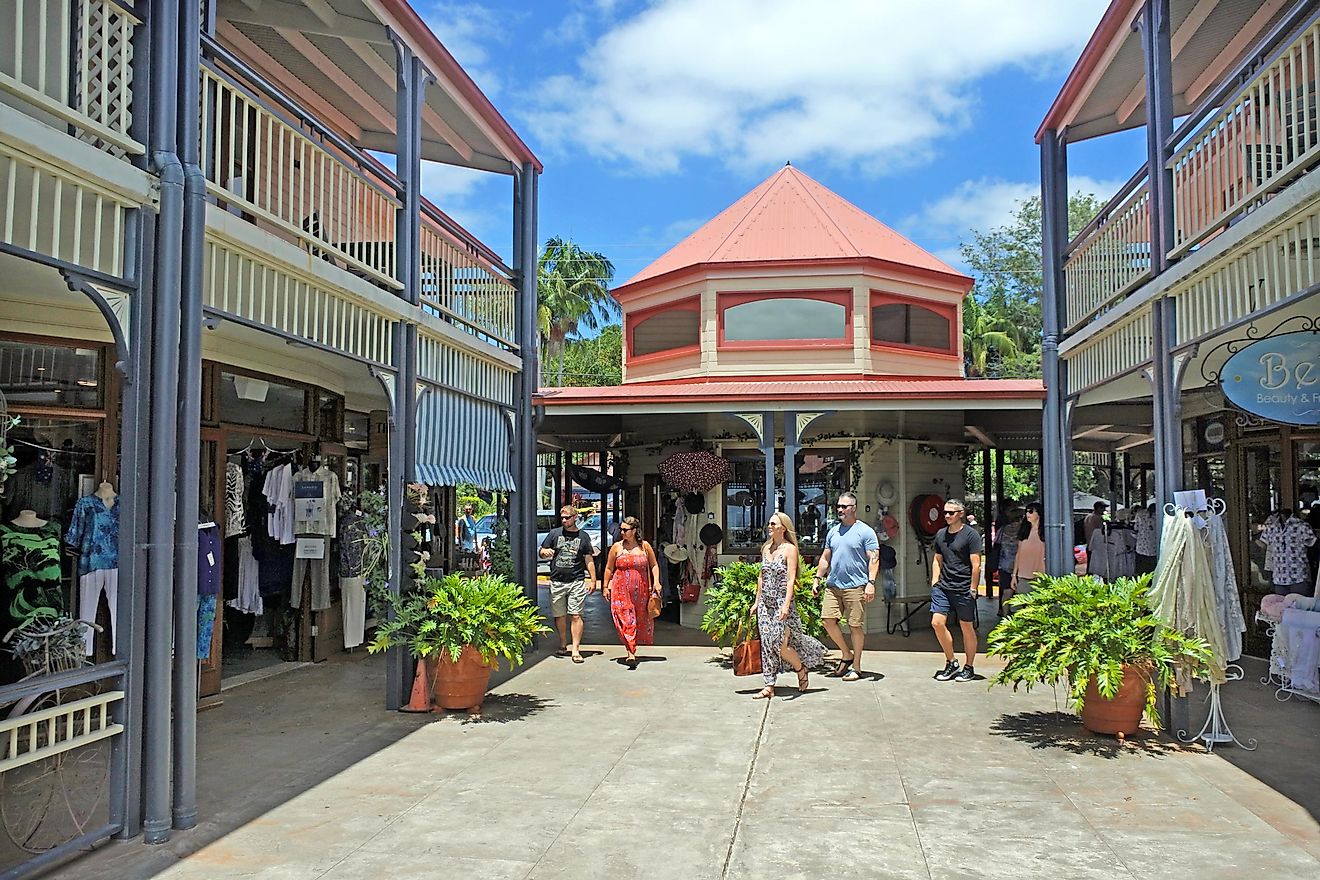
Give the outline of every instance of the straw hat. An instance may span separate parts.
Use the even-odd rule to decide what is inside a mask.
[[[881,505],[890,506],[896,502],[897,498],[897,494],[893,483],[887,480],[882,480],[878,485],[877,490],[878,500]]]
[[[679,544],[671,543],[664,547],[663,554],[668,561],[675,564],[682,563],[688,559],[688,550]]]

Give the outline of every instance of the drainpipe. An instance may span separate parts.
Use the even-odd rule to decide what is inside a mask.
[[[174,527],[174,651],[173,675],[174,715],[172,751],[173,777],[172,824],[178,830],[193,828],[197,821],[196,780],[197,662],[193,646],[197,644],[197,608],[199,475],[202,362],[201,347],[202,297],[205,209],[205,180],[200,164],[200,3],[181,3],[179,35],[178,144],[184,179],[181,251],[180,334],[177,402],[177,449],[176,458],[177,512]]]
[[[150,449],[149,454],[147,584],[143,785],[144,843],[153,844],[167,842],[172,821],[170,812],[171,670],[173,619],[173,559],[180,316],[178,295],[182,281],[183,168],[177,153],[179,3],[152,4],[152,45],[150,169],[159,178],[160,202],[156,255]]]

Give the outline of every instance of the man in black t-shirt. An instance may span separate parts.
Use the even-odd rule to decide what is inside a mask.
[[[981,536],[964,521],[966,514],[964,503],[957,499],[949,499],[944,504],[945,527],[936,534],[934,545],[931,596],[932,626],[945,656],[946,666],[933,676],[938,681],[971,681],[975,679],[974,662],[977,646],[975,627],[976,613],[975,585],[979,584],[982,547]],[[962,633],[966,663],[961,670],[955,658],[952,635],[946,623],[951,612],[956,615]]]
[[[539,555],[541,559],[550,560],[550,608],[560,643],[559,656],[571,655],[573,663],[583,663],[580,646],[583,630],[582,612],[586,595],[597,588],[592,542],[589,535],[577,527],[578,511],[573,505],[566,505],[560,509],[561,526],[551,530],[542,543]],[[571,631],[571,649],[567,638]]]

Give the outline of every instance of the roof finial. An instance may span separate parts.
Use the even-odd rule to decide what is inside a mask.
[[[785,164],[785,167],[791,167],[791,160],[787,160]]]

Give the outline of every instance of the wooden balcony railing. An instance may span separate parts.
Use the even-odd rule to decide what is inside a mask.
[[[510,344],[514,341],[515,286],[508,274],[444,228],[440,220],[424,207],[420,233],[421,243],[422,305],[434,310],[437,316],[455,320],[499,341]]]
[[[1149,187],[1142,174],[1131,180],[1100,212],[1072,243],[1064,265],[1066,285],[1066,315],[1069,328],[1075,327],[1097,315],[1150,276],[1151,264]]]
[[[133,116],[133,34],[140,23],[131,4],[114,0],[0,0],[0,89],[32,107],[38,116],[45,114],[48,122],[71,125],[79,137],[119,156],[143,154],[144,146],[130,135]]]
[[[1175,232],[1170,256],[1181,256],[1217,232],[1251,204],[1279,190],[1320,159],[1320,117],[1317,113],[1317,73],[1320,68],[1320,23],[1313,23],[1275,54],[1250,81],[1187,136],[1170,161],[1174,182]]]

